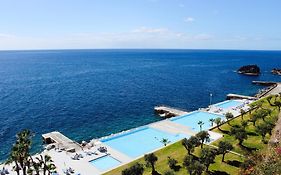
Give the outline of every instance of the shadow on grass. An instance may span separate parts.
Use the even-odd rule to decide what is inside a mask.
[[[180,165],[177,165],[171,168],[172,169],[177,172],[178,171],[182,168],[181,167]]]
[[[152,175],[162,175],[156,171],[154,171],[153,170]]]
[[[254,132],[247,132],[247,135],[254,136],[258,136],[258,134]]]
[[[257,148],[253,148],[245,146],[242,144],[239,146],[246,151],[248,152],[252,152],[251,153],[258,150]]]
[[[230,131],[219,129],[219,131],[220,131],[224,134],[228,134],[229,136]]]
[[[210,174],[208,175],[231,175],[229,173],[222,171],[213,171],[208,173]]]
[[[229,165],[237,167],[241,167],[239,166],[243,163],[242,162],[235,160],[231,160],[233,161],[228,160],[226,163]]]

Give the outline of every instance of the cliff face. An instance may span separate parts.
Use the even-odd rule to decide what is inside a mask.
[[[281,75],[281,69],[277,69],[275,68],[274,69],[273,68],[271,72],[273,73],[271,74]]]
[[[260,68],[256,65],[245,65],[247,66],[243,66],[238,69],[238,73],[248,75],[254,75],[256,76],[260,74]]]

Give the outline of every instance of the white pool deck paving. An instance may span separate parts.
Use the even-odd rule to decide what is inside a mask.
[[[183,134],[187,136],[193,135],[197,134],[191,130],[187,127],[173,122],[167,119],[165,120],[148,125],[153,128],[154,128],[167,132],[174,134]]]
[[[123,165],[128,163],[143,156],[140,156],[136,158],[132,158],[117,150],[99,141],[95,141],[94,146],[80,150],[75,153],[85,156],[79,160],[74,160],[70,157],[74,157],[74,153],[70,153],[65,151],[59,152],[54,149],[48,151],[46,150],[41,153],[42,155],[47,154],[51,156],[54,162],[57,167],[57,171],[60,175],[64,174],[63,170],[70,167],[75,170],[74,174],[89,175],[99,175]],[[188,137],[196,134],[192,129],[188,127],[181,124],[176,123],[168,119],[166,119],[147,125],[147,126],[152,128],[159,129],[158,130],[172,134],[182,134]],[[97,149],[102,146],[107,147],[107,154],[108,154],[119,161],[120,165],[105,171],[100,170],[90,163],[90,161],[106,155],[105,153],[100,153]],[[227,112],[233,113],[235,117],[240,115],[240,109],[232,108],[219,110],[216,106],[212,105],[207,109],[201,109],[205,112],[209,112],[210,113],[223,115]],[[211,142],[221,138],[223,135],[210,131],[208,131],[211,138]],[[16,175],[16,172],[11,170],[12,166],[7,164],[6,168],[8,168],[11,175]],[[98,153],[98,155],[93,155],[89,156],[84,153],[89,151]],[[242,108],[247,111],[248,107],[245,100],[237,100],[246,104]],[[119,133],[111,135],[107,137],[112,137],[119,134]],[[153,152],[160,149],[164,147],[164,144],[162,147],[152,151]],[[0,168],[4,167],[0,164]],[[124,132],[129,132],[133,130],[126,131]],[[253,101],[248,101],[249,103]]]

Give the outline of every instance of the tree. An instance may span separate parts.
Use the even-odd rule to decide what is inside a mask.
[[[215,158],[217,154],[217,150],[213,149],[214,148],[210,148],[206,147],[208,148],[203,148],[201,151],[200,158],[200,162],[204,164],[206,166],[206,170],[208,171],[209,165],[213,163],[214,163]]]
[[[262,136],[262,140],[265,144],[265,137],[268,131],[268,127],[269,128],[267,124],[265,123],[263,123],[259,125],[256,127],[256,132]]]
[[[265,117],[270,114],[270,111],[266,109],[261,109],[256,112],[258,116],[258,118],[260,118],[264,121],[265,121]]]
[[[220,131],[221,131],[220,127],[218,126],[221,125],[222,121],[221,123],[221,118],[219,117],[215,119],[214,122],[217,126]]]
[[[213,127],[213,122],[214,124],[215,119],[212,118],[208,120],[211,122],[211,126]]]
[[[226,141],[220,141],[218,147],[218,153],[221,154],[222,154],[222,162],[224,162],[224,160],[226,153],[232,150],[233,148],[232,144]]]
[[[247,133],[245,129],[246,128],[244,128],[240,126],[236,126],[232,127],[230,132],[233,136],[234,134],[235,140],[236,138],[239,142],[239,145],[242,145],[243,141],[247,139],[248,138]]]
[[[29,161],[28,159],[30,155],[30,150],[32,142],[31,140],[33,135],[30,130],[24,129],[26,130],[23,130],[16,135],[16,142],[13,146],[11,150],[10,156],[7,162],[8,164],[12,162],[16,163],[15,164],[15,169],[18,175],[20,174],[20,168],[22,171],[23,175],[26,175],[28,166],[29,165]]]
[[[243,121],[245,119],[243,118],[246,113],[244,109],[240,109],[241,117]]]
[[[56,166],[54,165],[52,160],[50,156],[48,155],[44,155],[44,158],[41,154],[40,156],[40,160],[38,157],[37,159],[41,166],[43,170],[43,174],[46,175],[47,172],[48,174],[49,175],[50,175],[52,171],[54,171],[56,168]]]
[[[169,157],[168,158],[168,165],[170,168],[171,169],[175,171],[178,170],[178,164],[177,166],[178,162],[176,159]]]
[[[190,169],[191,175],[201,175],[203,172],[205,168],[204,164],[202,164],[198,161],[194,161],[194,163],[189,166],[188,169]]]
[[[194,148],[200,145],[200,139],[199,141],[198,137],[192,136],[188,139],[186,139],[186,138],[182,140],[182,144],[186,149],[187,150],[189,155],[191,155],[191,154],[194,150]]]
[[[201,144],[201,148],[203,148],[204,141],[205,142],[209,142],[210,140],[210,136],[208,132],[206,131],[200,131],[200,132],[196,134],[196,137],[200,140]]]
[[[194,156],[188,155],[186,156],[185,157],[183,163],[183,164],[186,168],[190,175],[201,175],[203,172],[205,168],[206,167],[197,160],[194,160],[193,157]]]
[[[250,121],[254,124],[252,125],[256,126],[256,122],[260,117],[258,113],[253,113],[251,117],[251,120]]]
[[[230,126],[229,120],[233,118],[234,117],[232,113],[228,112],[225,114],[226,120],[227,118],[227,122]]]
[[[202,131],[202,126],[204,125],[203,121],[199,121],[198,124],[200,128],[200,131]]]
[[[270,105],[270,106],[275,107],[275,106],[279,108],[278,109],[280,112],[281,105],[281,101],[279,101],[275,100],[273,103],[271,102],[272,96],[267,97],[266,99]]]
[[[144,169],[143,165],[139,163],[136,163],[130,167],[125,169],[125,170],[122,171],[122,175],[142,175],[144,171]]]
[[[173,171],[169,170],[167,171],[166,172],[165,170],[164,175],[175,175],[175,173]]]
[[[152,169],[152,173],[153,175],[156,171],[155,168],[155,164],[158,159],[156,155],[153,153],[149,154],[144,155],[145,160],[147,164],[148,167],[149,165]]]
[[[165,146],[171,142],[167,139],[165,138],[164,138],[160,141],[163,143],[164,147]]]
[[[248,126],[248,121],[243,120],[241,121],[241,125],[244,129],[245,128]]]

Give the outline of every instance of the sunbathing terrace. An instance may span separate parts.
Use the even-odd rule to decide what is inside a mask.
[[[102,174],[113,169],[137,159],[141,157],[145,154],[153,152],[164,147],[163,139],[167,139],[169,145],[184,138],[188,138],[201,130],[198,124],[199,120],[203,122],[202,129],[207,130],[213,127],[208,119],[219,117],[223,119],[226,112],[232,112],[236,116],[240,115],[240,109],[248,110],[248,104],[252,102],[248,100],[229,100],[224,102],[212,105],[207,108],[202,109],[180,116],[167,119],[144,126],[125,131],[98,139],[93,140],[83,146],[81,149],[77,148],[74,153],[66,151],[62,142],[59,147],[46,149],[40,154],[47,154],[51,156],[58,168],[57,167],[58,174],[67,174],[70,170],[68,169],[74,170],[75,174],[88,175]],[[223,135],[209,131],[212,141],[219,139]],[[62,140],[67,140],[67,143],[71,143],[70,147],[77,146],[76,143],[64,136]],[[16,174],[15,172],[10,170],[10,174]],[[48,134],[44,137],[51,137]],[[52,138],[55,140],[56,137]]]

